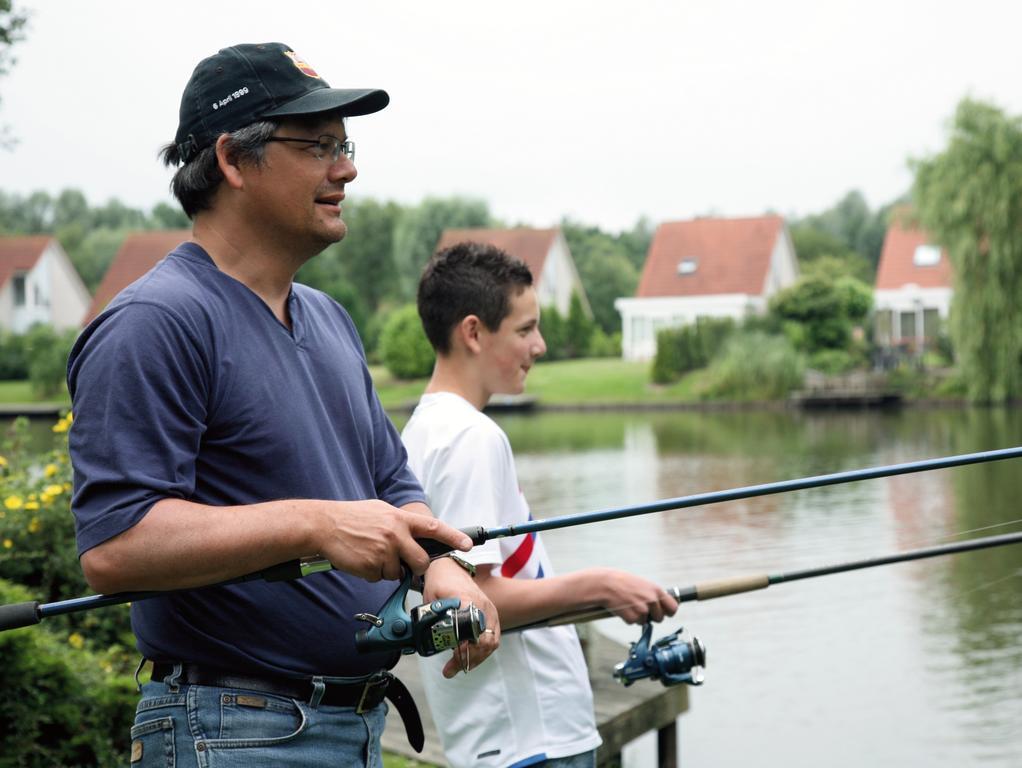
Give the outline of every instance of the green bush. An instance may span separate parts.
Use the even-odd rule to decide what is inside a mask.
[[[28,421],[19,418],[0,441],[0,578],[15,582],[31,590],[36,600],[51,602],[78,597],[91,591],[84,579],[77,556],[73,516],[70,510],[71,472],[66,440],[72,417],[66,415],[54,427],[54,448],[41,454],[28,451]],[[47,620],[50,625],[86,638],[89,646],[119,654],[124,665],[131,665],[133,640],[127,606],[117,606],[98,610],[71,614]]]
[[[674,381],[687,372],[705,367],[721,347],[724,342],[735,330],[735,322],[729,318],[699,318],[695,323],[659,331],[657,335],[657,351],[653,363],[651,375],[654,383],[665,384]]]
[[[427,376],[431,373],[435,358],[433,350],[425,334],[415,304],[409,304],[395,311],[386,322],[380,337],[380,354],[382,362],[394,377],[400,379],[412,379]]]
[[[34,393],[41,397],[52,397],[60,393],[65,386],[66,373],[68,357],[78,333],[75,329],[59,333],[48,325],[36,324],[27,332],[25,341],[28,364],[28,376]]]
[[[727,398],[739,400],[761,400],[785,397],[793,390],[801,386],[804,372],[804,364],[801,357],[784,336],[768,335],[761,332],[737,333],[727,340],[719,356],[715,358],[709,368],[704,396]]]
[[[622,353],[622,339],[621,332],[615,332],[611,334],[607,334],[598,326],[596,326],[589,341],[588,357],[595,358],[613,358],[620,357]]]
[[[568,342],[568,329],[566,320],[555,307],[546,307],[541,310],[540,330],[545,342],[547,350],[542,360],[549,362],[565,359]]]
[[[5,331],[0,334],[0,380],[23,380],[28,378],[28,358],[25,347],[25,335]]]
[[[128,753],[129,734],[137,696],[131,676],[114,674],[114,667],[107,659],[86,649],[79,634],[61,636],[39,626],[0,633],[0,737],[0,768],[50,768],[54,766],[108,766],[124,764]],[[7,604],[28,601],[31,594],[22,587],[0,579],[0,603]]]
[[[860,357],[849,351],[841,349],[824,349],[811,354],[808,367],[826,374],[833,375],[845,373],[857,367],[862,361]]]

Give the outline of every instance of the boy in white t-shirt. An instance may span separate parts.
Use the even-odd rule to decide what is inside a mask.
[[[436,254],[423,273],[418,292],[418,308],[426,333],[438,355],[433,377],[402,435],[411,468],[423,486],[435,516],[456,527],[519,524],[530,519],[529,508],[519,488],[511,449],[505,433],[482,410],[492,394],[520,394],[532,363],[547,350],[539,329],[540,311],[528,266],[493,246],[465,242]],[[473,675],[443,679],[443,658],[420,658],[428,701],[448,759],[454,768],[547,766],[586,768],[595,765],[595,751],[601,742],[594,723],[593,704],[586,666],[574,627],[560,626],[504,635],[498,650]],[[597,567],[555,577],[540,538],[534,533],[487,542],[463,556],[477,567],[477,581],[497,607],[500,623],[507,629],[585,607],[605,607],[632,624],[675,614],[678,603],[656,584],[621,571]]]

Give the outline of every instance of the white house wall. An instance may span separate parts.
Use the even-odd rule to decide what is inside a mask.
[[[539,285],[538,298],[541,306],[554,306],[563,317],[569,313],[572,294],[577,292],[582,302],[583,308],[588,316],[592,316],[587,297],[570,254],[567,243],[562,233],[558,233],[552,243],[545,262]]]
[[[768,299],[779,291],[794,284],[799,276],[798,264],[794,248],[787,226],[783,226],[771,254],[770,264],[765,281],[763,293],[764,298]]]
[[[5,289],[10,290],[11,328],[14,333],[20,334],[26,332],[33,324],[49,322],[49,298],[51,287],[50,275],[46,265],[50,249],[49,245],[28,273],[17,273],[8,280]],[[14,281],[19,274],[24,274],[25,282],[25,300],[23,306],[14,306]]]
[[[53,241],[43,257],[47,264],[47,270],[50,277],[50,307],[49,322],[58,330],[80,327],[91,302],[91,298],[80,277],[64,251]]]
[[[636,361],[650,360],[656,355],[656,335],[661,329],[678,327],[695,322],[698,318],[729,318],[740,321],[749,315],[763,313],[766,308],[766,298],[744,294],[719,294],[706,296],[692,297],[619,298],[615,302],[615,307],[622,316],[622,355],[624,359]]]
[[[907,312],[922,309],[936,309],[943,320],[948,318],[953,291],[950,287],[928,288],[923,288],[913,285],[908,285],[896,290],[875,290],[874,295],[875,310],[890,310],[900,312]]]

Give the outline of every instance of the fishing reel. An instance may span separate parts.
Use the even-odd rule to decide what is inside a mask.
[[[706,664],[706,650],[701,641],[694,636],[690,640],[682,636],[683,628],[661,638],[651,645],[652,623],[648,621],[644,626],[639,640],[631,644],[628,659],[615,666],[614,677],[627,686],[640,679],[647,678],[659,679],[665,687],[686,683],[692,685],[701,685],[704,680],[703,669]]]
[[[415,607],[409,612],[404,609],[405,598],[412,585],[412,576],[407,572],[397,589],[387,600],[377,615],[361,613],[355,615],[356,620],[368,622],[371,626],[357,631],[355,638],[356,649],[361,653],[399,650],[404,654],[416,653],[422,656],[428,656],[457,647],[462,641],[477,642],[485,627],[485,616],[474,604],[462,609],[459,598],[443,598]]]

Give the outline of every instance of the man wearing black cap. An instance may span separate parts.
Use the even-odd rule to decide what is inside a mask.
[[[337,569],[289,582],[254,581],[169,594],[132,604],[132,622],[140,652],[155,663],[132,728],[132,765],[379,766],[384,693],[414,725],[401,684],[384,671],[395,663],[397,653],[356,654],[354,614],[376,611],[395,588],[403,563],[426,576],[424,597],[454,596],[483,608],[491,632],[450,660],[446,675],[477,665],[496,648],[499,628],[494,607],[453,559],[430,560],[414,538],[433,538],[464,550],[472,544],[466,536],[432,518],[399,441],[374,392],[359,339],[346,311],[323,294],[291,281],[299,266],[347,232],[340,213],[346,185],[357,176],[344,118],[380,111],[390,100],[383,90],[335,90],[286,45],[271,43],[230,47],[199,63],[183,93],[178,134],[162,154],[167,164],[178,165],[171,187],[193,222],[193,237],[121,293],[81,335],[69,359],[68,379],[75,419],[69,443],[76,476],[73,503],[81,564],[96,591],[179,590],[215,584],[312,554],[327,558]]]

